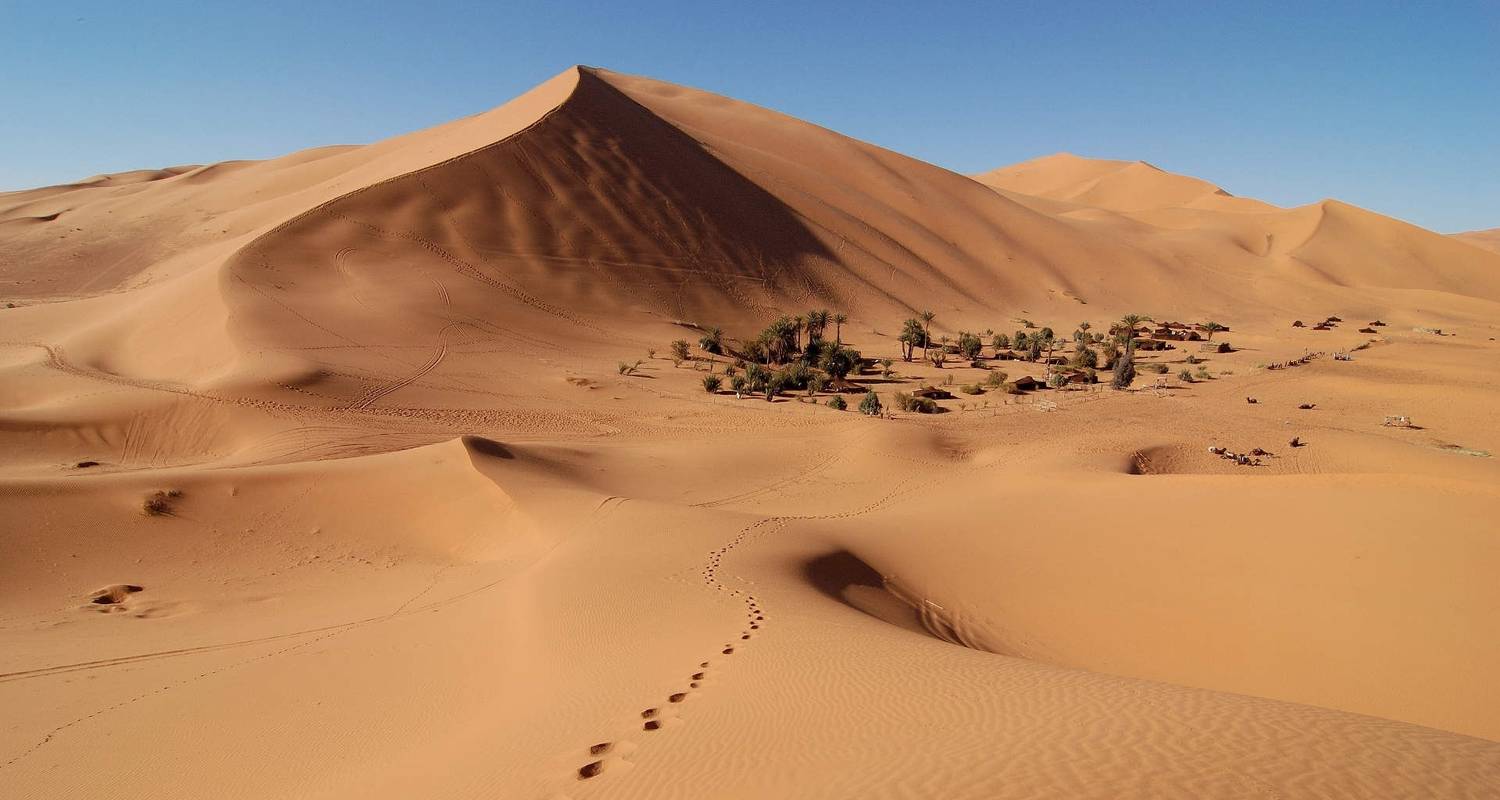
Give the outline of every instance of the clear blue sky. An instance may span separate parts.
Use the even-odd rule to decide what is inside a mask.
[[[1500,1],[1420,3],[1036,3],[658,2],[429,2],[390,9],[382,2],[0,2],[0,188],[23,188],[125,169],[272,156],[315,145],[371,141],[493,107],[576,62],[698,86],[764,105],[961,172],[973,172],[1062,150],[1098,157],[1138,159],[1214,181],[1232,192],[1290,206],[1332,196],[1442,231],[1500,226]]]

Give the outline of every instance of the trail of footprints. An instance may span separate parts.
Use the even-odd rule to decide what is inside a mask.
[[[756,522],[739,531],[727,544],[710,552],[701,572],[704,586],[737,598],[744,605],[746,621],[737,638],[726,642],[720,651],[721,656],[728,657],[758,634],[766,622],[765,612],[756,596],[748,591],[727,585],[718,578],[724,557],[732,550],[750,539],[777,531],[785,524],[783,518],[771,517]],[[699,662],[697,670],[688,674],[685,690],[667,695],[665,704],[644,709],[640,713],[642,732],[661,731],[678,717],[677,711],[690,694],[707,682],[714,667],[713,660]],[[577,769],[577,780],[589,780],[605,771],[609,755],[616,750],[619,743],[606,741],[588,747],[589,761]]]

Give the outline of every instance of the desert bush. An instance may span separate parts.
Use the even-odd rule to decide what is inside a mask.
[[[890,359],[881,359],[879,363],[881,367],[881,371],[882,377],[889,378],[893,373],[893,361]]]
[[[730,383],[733,390],[737,393],[742,393],[748,389],[748,381],[744,375],[736,375],[731,378]]]
[[[997,388],[1003,385],[1006,381],[1008,376],[1005,372],[996,370],[990,372],[986,378],[985,385],[990,388]]]
[[[1166,374],[1169,370],[1168,366],[1163,363],[1149,363],[1142,366],[1141,369],[1158,374]]]
[[[760,339],[747,341],[742,348],[744,359],[756,363],[765,363],[767,360],[767,353],[765,345]]]
[[[983,344],[979,336],[969,332],[960,332],[957,343],[958,352],[966,359],[972,361],[980,356]]]
[[[1208,369],[1200,366],[1195,375],[1196,378],[1203,379],[1211,379],[1212,376]]]
[[[1077,367],[1094,368],[1097,363],[1097,355],[1093,350],[1084,344],[1080,343],[1070,359],[1071,365]]]
[[[633,363],[621,361],[618,365],[618,371],[620,375],[630,376],[636,374],[642,362],[638,360]]]
[[[749,364],[745,370],[746,386],[747,390],[753,392],[760,392],[771,376],[770,370],[759,364]]]
[[[1195,365],[1200,363],[1204,360],[1191,354],[1188,354],[1185,359],[1185,363],[1191,365]]]
[[[142,513],[151,516],[169,515],[173,509],[173,501],[182,495],[181,490],[172,489],[170,490],[159,490],[145,497],[142,502]]]
[[[673,341],[670,346],[672,357],[674,361],[679,363],[690,359],[689,343],[685,340],[679,339]]]
[[[1048,378],[1047,383],[1049,387],[1054,389],[1061,388],[1068,384],[1068,377],[1065,373],[1059,372],[1053,372]]]
[[[1011,395],[1019,395],[1023,393],[1014,381],[1004,381],[1000,388],[1003,393]]]
[[[869,390],[862,399],[859,408],[860,412],[866,415],[873,416],[878,416],[882,410],[881,402],[875,392]]]
[[[831,376],[842,378],[857,370],[862,360],[861,354],[851,348],[830,344],[824,350],[818,362],[820,367]]]
[[[817,375],[809,366],[799,361],[787,365],[776,372],[774,377],[779,379],[783,388],[794,389],[806,389]]]
[[[712,394],[720,391],[723,382],[721,376],[711,374],[703,377],[702,382],[705,391]]]
[[[843,397],[838,395],[836,395],[827,401],[828,407],[838,411],[843,411],[847,409],[847,404]]]
[[[991,346],[998,351],[1004,349],[1010,348],[1010,338],[1004,334],[994,334],[991,339]]]
[[[935,401],[929,398],[919,397],[903,392],[896,392],[893,397],[893,401],[899,410],[910,412],[930,414],[938,412],[939,407]]]
[[[718,354],[722,353],[722,330],[716,327],[711,329],[702,336],[699,341],[700,348],[709,353]]]
[[[966,384],[959,388],[961,392],[971,395],[979,395],[984,393],[984,388],[977,384]]]
[[[1178,378],[1184,382],[1189,383],[1193,382],[1193,376],[1191,372],[1185,368],[1178,373]]]

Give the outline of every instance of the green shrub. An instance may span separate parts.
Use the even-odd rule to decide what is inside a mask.
[[[966,384],[961,387],[960,391],[966,394],[973,395],[979,395],[984,393],[984,389],[977,384]]]
[[[672,357],[675,363],[679,363],[690,359],[689,343],[685,340],[674,340],[671,344],[671,349]]]
[[[711,393],[717,393],[722,388],[722,380],[720,376],[711,374],[702,377],[702,384],[706,392]]]
[[[618,365],[618,371],[620,375],[630,376],[635,374],[638,370],[642,362],[638,360],[633,363],[621,361]]]
[[[882,411],[882,406],[878,397],[874,391],[868,391],[862,399],[859,408],[860,412],[866,415],[873,416],[878,416]]]
[[[847,409],[847,404],[842,396],[835,395],[827,401],[827,405],[831,408],[838,411],[843,411]]]
[[[1203,379],[1211,379],[1212,376],[1208,369],[1200,366],[1195,375],[1196,378]]]
[[[1193,376],[1191,372],[1184,368],[1178,373],[1178,378],[1184,382],[1189,383],[1193,382]]]
[[[737,393],[742,393],[748,389],[748,381],[744,375],[736,375],[731,378],[730,384],[733,390]]]
[[[1006,382],[1008,376],[1005,372],[996,370],[990,372],[986,378],[985,385],[990,388],[998,388]]]

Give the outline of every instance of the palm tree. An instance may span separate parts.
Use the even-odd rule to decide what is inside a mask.
[[[1214,321],[1199,323],[1199,327],[1206,332],[1206,340],[1211,341],[1214,333],[1220,331],[1226,330],[1226,327]]]
[[[1134,349],[1134,340],[1135,326],[1144,321],[1150,321],[1152,318],[1146,315],[1133,313],[1122,316],[1118,324],[1120,329],[1125,333],[1125,348],[1128,353],[1133,353]]]
[[[836,343],[841,345],[841,326],[848,321],[847,315],[843,313],[838,313],[833,316],[833,320],[836,326]]]
[[[925,336],[920,322],[914,318],[908,318],[903,324],[903,329],[898,338],[902,348],[902,356],[904,361],[911,362],[915,347],[925,342]]]
[[[793,351],[802,350],[801,340],[802,332],[805,325],[805,319],[801,316],[796,316],[793,320],[794,327],[793,332]]]
[[[813,340],[821,340],[825,329],[830,319],[830,312],[826,310],[813,310],[806,313],[806,326],[810,345]]]
[[[927,351],[930,347],[931,340],[930,333],[930,324],[935,317],[935,313],[929,310],[925,310],[919,315],[923,323],[924,343],[923,347],[925,356],[927,355]]]
[[[1078,329],[1079,335],[1075,336],[1075,340],[1084,341],[1087,339],[1091,325],[1088,321],[1079,322]]]

